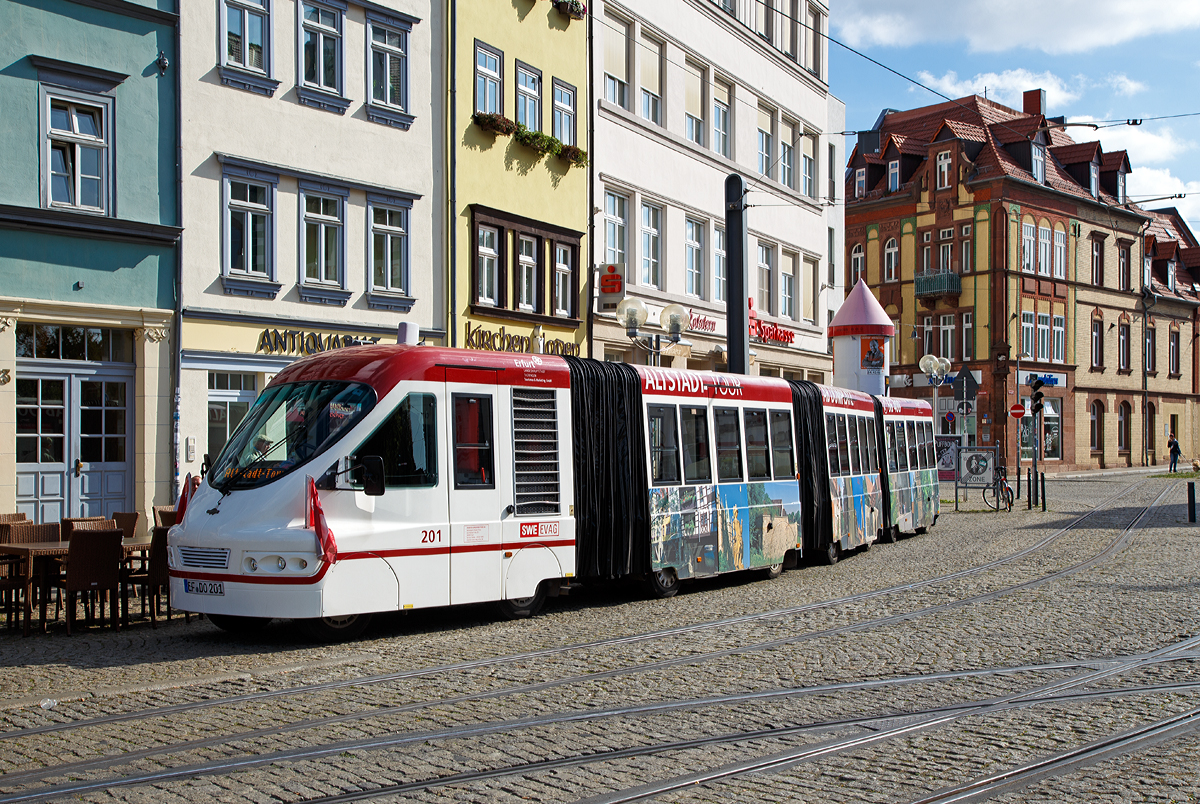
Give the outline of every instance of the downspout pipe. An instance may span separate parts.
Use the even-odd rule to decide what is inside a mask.
[[[585,284],[586,312],[586,354],[595,359],[593,286],[596,262],[593,258],[597,251],[595,239],[595,218],[596,214],[595,195],[596,162],[595,141],[596,100],[593,96],[596,84],[594,73],[594,14],[587,14],[587,83],[586,87],[588,108],[587,123],[588,128],[587,135],[589,161],[587,190],[588,242],[587,254],[581,253],[579,259],[581,266],[586,261],[587,268]]]
[[[456,77],[457,55],[457,0],[451,0],[448,4],[450,17],[448,26],[449,42],[449,64],[448,69],[449,91],[449,130],[445,139],[449,154],[448,230],[449,234],[449,248],[446,258],[446,275],[449,288],[449,347],[457,346],[457,255],[456,251],[458,218],[457,213],[456,179],[456,142],[457,82]]]
[[[180,452],[182,447],[180,430],[182,370],[182,313],[183,249],[184,237],[182,233],[175,244],[175,277],[174,284],[175,306],[173,328],[172,368],[174,377],[172,403],[173,478],[171,502],[178,497],[180,485]],[[175,214],[177,225],[183,226],[182,202],[183,162],[182,135],[182,72],[180,67],[182,59],[181,0],[176,5],[176,16],[174,38],[175,62],[174,66],[175,100],[176,178],[175,182],[176,200],[176,210]]]

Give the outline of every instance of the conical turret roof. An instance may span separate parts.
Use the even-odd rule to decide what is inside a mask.
[[[828,326],[828,337],[835,337],[849,335],[879,335],[891,337],[896,329],[880,304],[861,276]]]

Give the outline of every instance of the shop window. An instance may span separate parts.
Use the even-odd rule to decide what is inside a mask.
[[[16,329],[16,357],[75,361],[133,363],[133,332],[129,330],[25,323],[18,323]]]

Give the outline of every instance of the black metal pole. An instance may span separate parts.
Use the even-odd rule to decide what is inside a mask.
[[[747,187],[745,179],[740,174],[730,174],[725,181],[726,220],[726,259],[728,292],[726,301],[728,373],[747,375],[749,366],[748,303],[748,226],[746,212],[746,201]]]
[[[1043,471],[1040,475],[1041,508],[1044,513],[1046,510],[1046,502],[1045,479],[1045,474]]]
[[[1027,510],[1032,510],[1033,502],[1033,479],[1032,470],[1030,467],[1027,471],[1027,476],[1026,480],[1027,486],[1027,492],[1026,496],[1027,502]]]
[[[1196,506],[1195,483],[1192,481],[1188,481],[1188,520],[1191,524],[1196,522]]]

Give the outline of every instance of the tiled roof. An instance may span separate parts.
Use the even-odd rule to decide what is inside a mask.
[[[954,136],[959,139],[977,142],[985,142],[987,138],[985,130],[982,126],[978,126],[973,124],[955,120],[945,120],[939,128],[939,135],[942,128],[948,129]]]
[[[1181,248],[1180,253],[1183,264],[1190,269],[1200,268],[1200,247],[1191,247]]]
[[[896,145],[898,151],[903,154],[922,156],[927,154],[928,143],[918,140],[914,138],[894,133],[889,133],[881,151],[886,151],[888,141]]]
[[[1119,170],[1123,168],[1127,172],[1131,172],[1130,164],[1126,150],[1106,152],[1102,156],[1101,169],[1102,172],[1110,172]]]
[[[1152,219],[1147,232],[1157,237],[1178,240],[1182,245],[1191,247],[1200,246],[1200,241],[1195,237],[1176,208],[1162,208],[1149,211]]]
[[[1005,145],[1027,139],[1039,129],[1045,126],[1045,118],[1039,115],[1025,116],[1007,121],[992,124],[988,127],[992,134],[1000,144]]]
[[[1091,162],[1096,159],[1097,153],[1103,153],[1099,141],[1051,147],[1050,151],[1063,165],[1068,165]]]

